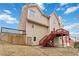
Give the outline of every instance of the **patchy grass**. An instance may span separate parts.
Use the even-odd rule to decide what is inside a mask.
[[[9,42],[1,41],[0,39],[0,55],[5,56],[73,56],[77,55],[75,56],[79,55],[78,49],[72,48],[43,48],[39,46],[28,46],[18,45],[14,45],[7,43]]]

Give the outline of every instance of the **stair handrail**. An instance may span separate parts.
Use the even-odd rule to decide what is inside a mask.
[[[46,35],[39,41],[39,45],[43,40],[44,42],[44,40],[47,35]]]

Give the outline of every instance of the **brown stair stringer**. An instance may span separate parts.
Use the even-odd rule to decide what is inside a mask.
[[[43,46],[47,46],[47,44],[50,40],[54,40],[54,39],[56,36],[55,32],[51,32],[48,36],[43,37],[42,40],[40,40],[39,44]],[[54,45],[53,44],[53,46],[54,46]]]

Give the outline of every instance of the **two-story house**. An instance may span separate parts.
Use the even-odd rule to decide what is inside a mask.
[[[54,13],[53,13],[49,16],[44,15],[44,14],[41,10],[41,9],[38,5],[34,4],[27,4],[29,5],[24,5],[22,9],[22,11],[20,19],[20,28],[21,30],[25,30],[26,32],[26,44],[29,45],[39,45],[39,43],[40,39],[44,37],[46,35],[50,33],[51,31],[59,29],[64,27],[63,26],[60,18]]]

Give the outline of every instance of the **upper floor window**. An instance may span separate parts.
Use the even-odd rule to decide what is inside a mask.
[[[33,15],[35,15],[35,11],[30,9],[29,11],[29,15],[35,16]]]

